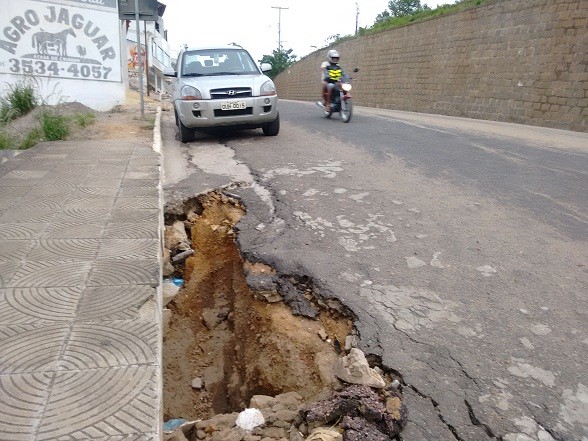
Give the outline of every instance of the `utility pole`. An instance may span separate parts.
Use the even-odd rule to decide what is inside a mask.
[[[272,6],[273,9],[278,9],[279,13],[278,30],[278,44],[279,52],[282,53],[282,49],[281,30],[281,11],[289,9],[289,8],[280,7]]]
[[[356,7],[356,22],[355,31],[355,35],[357,35],[358,31],[358,25],[359,11],[359,7],[357,2],[355,3]]]

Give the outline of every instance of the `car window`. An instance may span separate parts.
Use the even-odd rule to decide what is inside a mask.
[[[247,51],[240,49],[209,49],[203,50],[186,51],[183,56],[181,74],[183,76],[230,75],[259,74],[259,69]]]

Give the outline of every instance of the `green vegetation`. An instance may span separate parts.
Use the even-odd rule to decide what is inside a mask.
[[[36,127],[28,132],[20,143],[18,148],[23,150],[32,147],[37,144],[43,140],[42,133],[40,128]]]
[[[14,144],[14,140],[8,134],[1,130],[0,131],[0,150],[7,149],[12,149]]]
[[[457,1],[453,4],[443,4],[432,10],[427,6],[421,6],[419,1],[412,1],[408,0],[405,2],[389,2],[389,6],[390,12],[386,11],[378,15],[373,26],[367,29],[363,30],[362,34],[394,28],[406,25],[410,23],[458,12],[479,6],[493,0],[463,0]]]
[[[41,128],[44,135],[44,139],[48,141],[64,140],[70,134],[70,130],[67,119],[64,115],[49,111],[43,111],[41,114],[39,119],[41,124]]]
[[[21,82],[9,86],[9,90],[5,97],[0,98],[0,123],[5,124],[11,120],[27,114],[38,105],[38,100],[35,88],[29,83]]]
[[[89,125],[93,124],[95,119],[95,115],[92,113],[87,113],[85,114],[77,114],[73,116],[74,121],[81,127],[86,127]]]
[[[430,9],[426,4],[426,0],[422,6],[420,0],[396,0],[389,2],[388,9],[384,11],[376,17],[376,21],[371,27],[365,28],[359,28],[358,33],[359,36],[381,31],[400,27],[417,22],[448,14],[455,13],[474,8],[481,5],[490,3],[497,0],[457,0],[452,4],[443,4],[434,9]],[[334,35],[327,40],[328,46],[339,44],[357,37],[354,35],[345,35],[347,36]]]
[[[262,58],[261,63],[270,63],[273,69],[266,73],[269,77],[273,79],[279,74],[284,71],[295,62],[297,57],[292,54],[293,49],[286,50],[278,48],[278,49],[272,51],[272,55],[264,55]]]
[[[63,115],[53,108],[44,105],[37,117],[38,125],[31,124],[30,129],[25,133],[18,133],[9,129],[10,122],[29,113],[36,108],[42,106],[37,96],[37,89],[30,84],[24,83],[18,83],[11,86],[5,96],[0,98],[0,149],[27,149],[43,141],[65,140],[75,125],[83,128],[94,123],[95,117],[94,113],[76,114],[69,116]]]

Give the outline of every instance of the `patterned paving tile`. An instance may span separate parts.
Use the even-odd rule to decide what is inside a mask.
[[[105,228],[104,237],[107,238],[135,239],[139,239],[143,238],[148,239],[158,239],[158,232],[149,221],[140,223],[136,222],[118,222],[116,223],[108,223]]]
[[[91,267],[91,262],[53,261],[27,261],[22,264],[10,279],[5,287],[53,287],[76,286],[82,286],[85,282]]]
[[[66,196],[72,193],[77,187],[73,184],[66,184],[40,185],[35,187],[29,190],[26,195],[30,197],[59,196]]]
[[[94,264],[86,285],[89,286],[109,286],[132,285],[141,285],[158,286],[160,278],[160,269],[157,259],[149,260],[140,260],[130,261],[109,259],[111,260],[97,260]]]
[[[31,250],[27,257],[27,261],[93,261],[95,258],[100,246],[100,241],[97,239],[41,239]]]
[[[157,352],[159,347],[157,327],[153,326],[152,322],[136,320],[127,320],[123,321],[103,321],[76,323],[73,327],[71,335],[59,364],[58,370],[81,370],[110,367],[122,367],[132,365],[158,364]]]
[[[110,210],[99,208],[65,208],[63,211],[55,216],[54,222],[68,222],[72,223],[77,222],[85,222],[89,223],[94,222],[106,222],[111,216]]]
[[[113,205],[113,200],[112,196],[105,197],[93,196],[89,196],[83,197],[77,196],[68,198],[64,203],[64,208],[69,209],[90,209],[94,208],[106,210],[110,210]]]
[[[131,187],[122,187],[118,197],[133,197],[142,196],[154,198],[158,198],[159,191],[157,187],[148,187],[150,188],[139,187],[135,188]]]
[[[114,204],[114,208],[116,209],[120,208],[137,210],[150,209],[158,209],[158,201],[152,198],[142,197],[130,197],[120,198],[120,197],[115,200]]]
[[[93,440],[128,435],[143,436],[144,433],[158,433],[157,420],[153,415],[158,415],[158,375],[156,367],[148,366],[133,367],[113,369],[96,369],[84,371],[60,372],[56,374],[55,380],[47,406],[39,427],[38,440],[76,439]]]
[[[57,366],[66,338],[70,331],[68,323],[51,324],[43,323],[42,324],[6,325],[0,326],[0,373],[7,374],[31,372],[52,371],[56,370]]]
[[[19,261],[24,260],[25,257],[31,249],[33,245],[33,240],[12,240],[0,239],[0,261]]]
[[[40,419],[50,386],[51,379],[56,374],[50,373],[36,372],[36,373],[0,375],[0,441],[30,441],[34,440],[36,428]]]
[[[98,253],[97,259],[156,259],[159,251],[159,241],[155,239],[103,239],[101,242],[100,249]]]
[[[82,295],[83,289],[80,287],[45,288],[16,288],[0,289],[0,325],[21,324],[37,324],[43,322],[66,321],[72,321],[76,316],[76,309]]]
[[[55,210],[38,207],[32,210],[18,207],[7,210],[2,214],[0,214],[0,223],[8,223],[12,222],[17,223],[41,222],[46,223],[50,222],[56,215],[56,211]]]
[[[28,240],[39,238],[47,227],[46,223],[36,222],[25,222],[21,223],[9,222],[0,222],[0,239]]]
[[[146,285],[126,285],[123,286],[88,287],[83,292],[79,304],[77,315],[77,320],[126,320],[139,318],[141,308],[148,300],[156,298],[156,289]]]
[[[110,218],[110,222],[135,222],[154,221],[156,226],[159,216],[159,209],[144,209],[140,210],[120,208],[112,209],[112,214]]]
[[[10,280],[22,265],[19,261],[7,261],[5,262],[0,262],[0,288],[7,287]]]
[[[99,223],[80,223],[52,222],[42,235],[43,238],[64,239],[94,239],[102,237],[107,222]]]

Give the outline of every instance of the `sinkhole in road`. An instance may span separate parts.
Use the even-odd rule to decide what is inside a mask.
[[[245,410],[252,395],[275,395],[296,391],[307,402],[325,397],[331,392],[336,381],[332,375],[332,368],[345,346],[346,339],[354,333],[351,315],[337,300],[321,298],[318,288],[306,277],[277,274],[275,270],[262,262],[251,262],[244,259],[237,244],[235,226],[246,211],[239,201],[220,192],[212,192],[182,202],[181,208],[165,209],[165,225],[183,225],[193,253],[184,261],[174,264],[173,275],[184,279],[184,284],[166,306],[171,312],[164,331],[163,348],[163,399],[164,421],[174,418],[205,419],[217,414]],[[294,306],[306,305],[313,318],[299,314],[301,309]],[[174,250],[166,238],[166,247],[171,247],[171,259],[185,250]]]

